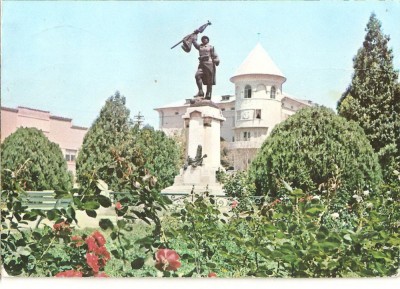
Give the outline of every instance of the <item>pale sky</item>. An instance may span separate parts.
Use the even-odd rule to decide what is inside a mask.
[[[24,2],[2,1],[2,53],[1,106],[14,107],[23,106],[50,111],[54,115],[72,118],[75,125],[89,127],[97,116],[106,99],[118,89],[127,99],[127,106],[131,111],[131,118],[140,111],[145,117],[145,122],[158,129],[158,114],[154,108],[192,97],[197,92],[194,77],[197,67],[198,52],[185,53],[179,46],[172,50],[171,46],[209,20],[213,23],[202,33],[210,37],[210,42],[218,53],[221,63],[217,70],[217,82],[213,92],[213,99],[225,94],[234,94],[234,85],[228,80],[259,41],[288,80],[282,85],[284,93],[334,108],[338,99],[350,83],[352,72],[352,59],[362,44],[365,34],[365,28],[371,13],[375,12],[382,25],[383,32],[392,36],[389,45],[393,50],[395,68],[400,69],[400,1],[332,1],[310,2],[299,1],[271,2],[227,2],[111,1],[68,1]]]

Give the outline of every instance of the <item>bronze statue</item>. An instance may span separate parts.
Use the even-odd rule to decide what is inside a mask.
[[[203,84],[207,87],[205,99],[211,100],[212,89],[212,85],[215,85],[216,68],[219,64],[219,60],[218,56],[215,51],[214,47],[209,44],[209,39],[207,36],[203,36],[201,39],[202,44],[199,45],[194,39],[193,43],[194,47],[199,50],[199,64],[198,69],[195,75],[196,82],[198,89],[198,93],[194,97],[204,97],[204,93],[202,88]]]
[[[188,155],[187,161],[184,165],[184,170],[185,170],[190,166],[194,167],[194,168],[198,166],[202,166],[203,159],[207,157],[207,154],[204,154],[202,157],[202,146],[200,145],[198,145],[196,155],[194,159],[189,156]]]
[[[207,91],[206,89],[205,99],[211,100],[212,89],[212,85],[215,85],[216,67],[219,65],[220,61],[215,51],[214,47],[209,44],[209,39],[206,35],[201,38],[201,44],[197,44],[197,38],[198,34],[203,32],[207,26],[212,24],[208,22],[192,33],[183,38],[183,40],[174,45],[171,49],[182,43],[182,48],[186,53],[190,52],[192,44],[199,52],[199,64],[198,69],[195,75],[196,82],[198,89],[198,93],[193,97],[198,98],[204,98],[203,84],[207,86]]]

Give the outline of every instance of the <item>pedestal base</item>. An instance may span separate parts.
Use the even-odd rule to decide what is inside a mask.
[[[216,181],[216,168],[198,167],[194,167],[189,166],[186,170],[181,169],[181,171],[179,175],[175,177],[174,184],[171,186],[163,190],[162,193],[167,194],[189,194],[193,189],[195,193],[198,193],[207,191],[211,193],[209,194],[220,196],[225,195],[222,188],[222,185]]]
[[[196,193],[208,191],[211,195],[224,195],[221,184],[216,181],[216,173],[221,166],[220,159],[220,136],[221,124],[225,119],[220,110],[214,103],[209,100],[199,99],[194,99],[190,107],[187,108],[186,113],[182,116],[186,133],[186,144],[187,144],[185,156],[187,160],[187,169],[182,169],[179,175],[175,177],[174,184],[170,187],[163,190],[162,193],[169,194],[189,194],[193,189]]]

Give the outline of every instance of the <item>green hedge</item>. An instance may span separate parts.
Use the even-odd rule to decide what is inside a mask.
[[[19,172],[21,178],[25,178],[24,187],[25,190],[68,190],[72,188],[72,173],[68,172],[67,165],[59,145],[52,142],[45,136],[43,132],[35,128],[19,128],[4,140],[1,151],[1,164],[3,169],[8,169],[14,172]]]
[[[347,195],[341,198],[347,200],[354,190],[365,189],[372,189],[381,182],[381,170],[376,156],[362,129],[354,122],[349,122],[343,118],[336,115],[332,110],[322,107],[304,108],[280,124],[276,126],[264,143],[255,159],[250,166],[250,175],[256,183],[257,194],[263,195],[268,192],[273,196],[278,196],[283,184],[282,180],[294,187],[309,191],[316,190],[323,183],[327,184],[328,180],[334,177],[337,171],[340,176],[340,186]]]

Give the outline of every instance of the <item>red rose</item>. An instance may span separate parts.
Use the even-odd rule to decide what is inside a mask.
[[[111,258],[110,254],[107,250],[107,248],[103,246],[104,247],[101,247],[97,248],[94,252],[100,257],[106,260],[109,260]]]
[[[115,204],[115,208],[118,210],[121,210],[122,208],[122,206],[120,202],[118,202]]]
[[[111,256],[109,252],[107,250],[105,246],[97,248],[94,252],[100,259],[99,258],[99,263],[100,267],[104,267],[105,266],[107,261],[110,260]]]
[[[86,261],[89,267],[91,267],[94,273],[98,273],[99,271],[99,263],[98,265],[99,260],[97,256],[95,254],[91,253],[87,253],[86,256]]]
[[[104,237],[100,232],[96,231],[92,234],[93,235],[88,236],[85,241],[88,246],[88,250],[91,251],[95,251],[100,247],[105,246],[103,245],[107,242],[106,241]]]
[[[100,272],[95,274],[94,273],[94,277],[110,277],[104,272]]]
[[[69,232],[71,231],[71,228],[69,227],[69,223],[68,223],[64,221],[57,223],[53,225],[53,228],[56,232],[57,230],[57,233],[62,231]]]
[[[96,240],[92,236],[88,236],[85,241],[88,247],[88,250],[91,251],[95,251],[98,247]]]
[[[102,247],[106,242],[105,238],[104,237],[100,232],[96,231],[91,235],[96,240],[98,247]]]
[[[179,260],[180,256],[178,255],[176,251],[168,249],[160,249],[156,252],[155,256],[156,260],[156,264],[155,266],[158,270],[165,271],[163,270],[170,271],[172,270],[175,271],[181,266],[181,264]]]
[[[208,277],[212,278],[216,278],[217,276],[218,275],[214,272],[210,272],[208,275]]]
[[[55,277],[82,277],[82,272],[77,271],[73,270],[68,270],[66,271],[60,272],[55,275]]]

